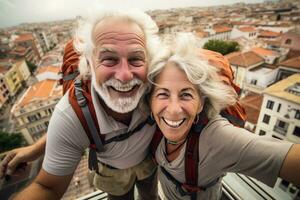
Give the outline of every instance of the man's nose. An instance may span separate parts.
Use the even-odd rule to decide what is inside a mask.
[[[120,66],[117,69],[116,73],[115,74],[115,78],[120,81],[123,82],[127,82],[133,79],[133,74],[131,70],[127,60],[123,60],[120,62]]]

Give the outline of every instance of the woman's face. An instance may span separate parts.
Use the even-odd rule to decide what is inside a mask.
[[[188,79],[184,71],[180,69],[173,63],[168,63],[159,75],[156,77],[155,82],[156,84],[151,95],[151,109],[156,122],[162,132],[167,139],[173,141],[180,141],[186,137],[192,125],[197,114],[201,112],[202,108],[202,105],[199,94],[196,88]]]

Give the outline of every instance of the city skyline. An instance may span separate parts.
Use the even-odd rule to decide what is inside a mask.
[[[201,7],[233,4],[238,2],[249,3],[245,0],[228,0],[224,1],[216,0],[209,1],[199,0],[187,0],[189,1],[178,0],[148,1],[130,0],[123,1],[121,5],[119,0],[103,0],[99,1],[93,0],[88,0],[84,1],[80,0],[64,0],[66,1],[53,0],[40,1],[34,0],[25,0],[21,1],[13,0],[0,0],[0,28],[4,28],[21,24],[22,23],[43,22],[67,19],[71,19],[86,12],[85,5],[97,2],[101,2],[103,6],[115,8],[120,9],[137,8],[145,11],[148,10],[163,9],[198,6]],[[263,0],[255,0],[250,3],[259,3],[263,2]]]

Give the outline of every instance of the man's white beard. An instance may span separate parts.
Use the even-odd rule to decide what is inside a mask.
[[[115,79],[110,79],[102,84],[102,85],[97,84],[94,74],[92,77],[92,84],[96,91],[103,100],[104,102],[109,108],[118,113],[127,113],[133,111],[138,105],[141,98],[145,92],[147,88],[147,84],[146,84],[141,80],[136,78],[125,84],[123,84],[119,81]],[[139,88],[136,94],[133,96],[128,97],[112,98],[109,93],[108,88],[108,87],[112,85],[117,85],[120,87],[124,87],[132,85],[139,85]]]

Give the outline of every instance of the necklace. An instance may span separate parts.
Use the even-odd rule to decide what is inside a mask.
[[[166,152],[167,156],[169,156],[175,152],[182,147],[186,140],[186,137],[184,140],[180,141],[182,143],[177,142],[179,143],[176,143],[179,144],[177,147],[170,152],[168,152],[168,151],[167,148],[168,149],[166,144],[166,146]],[[165,143],[168,144],[170,144],[170,143],[168,143],[168,140],[166,140],[167,142]],[[176,144],[172,143],[171,143],[171,145],[176,145]]]
[[[185,142],[186,138],[183,139],[179,141],[174,141],[166,139],[167,144],[175,145],[180,144]]]

